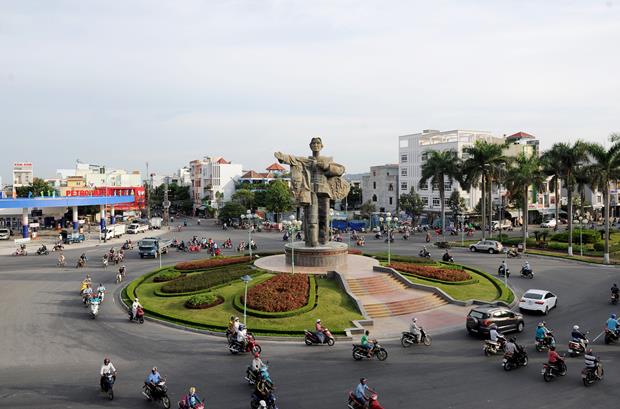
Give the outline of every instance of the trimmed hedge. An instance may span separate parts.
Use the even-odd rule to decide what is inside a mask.
[[[229,266],[222,268],[213,269],[198,273],[188,274],[167,283],[161,287],[161,293],[176,294],[192,292],[203,290],[238,279],[244,275],[254,271],[247,265],[238,265],[236,266]]]
[[[190,271],[201,270],[218,267],[234,264],[246,263],[251,261],[250,256],[242,256],[238,257],[217,257],[192,261],[182,262],[176,264],[175,268],[180,271]]]
[[[597,243],[600,239],[600,234],[598,231],[589,229],[587,230],[583,229],[581,237],[584,244],[590,244]],[[551,236],[551,240],[564,243],[568,243],[568,231],[558,233]],[[573,239],[573,243],[580,241],[580,236],[579,229],[573,229],[573,233],[572,235]]]
[[[425,279],[430,278],[430,279],[448,282],[464,282],[472,280],[472,276],[463,269],[447,268],[440,266],[431,266],[419,265],[408,263],[396,262],[389,265],[393,269],[405,272]]]
[[[306,313],[316,308],[318,300],[318,285],[316,281],[316,277],[313,275],[308,275],[309,283],[310,285],[308,297],[308,303],[304,306],[298,309],[289,311],[279,312],[268,312],[255,310],[248,307],[246,313],[249,315],[260,318],[285,318]],[[242,301],[243,294],[241,293],[233,298],[233,307],[239,312],[243,313],[244,309],[243,299]]]
[[[392,262],[400,262],[416,264],[429,265],[436,265],[436,262],[434,260],[420,257],[410,256],[391,255],[390,260]],[[388,259],[387,254],[379,254],[375,255],[366,255],[372,257],[380,261],[387,261]]]
[[[187,299],[185,303],[185,308],[196,309],[204,309],[212,307],[220,304],[224,302],[224,298],[218,295],[208,292],[210,293],[203,293],[192,296]]]
[[[180,277],[181,273],[177,271],[172,270],[168,270],[162,272],[158,274],[153,278],[153,282],[157,283],[170,281]]]
[[[610,242],[609,249],[610,253],[612,253],[620,251],[620,243],[618,243],[614,244]],[[601,242],[594,243],[593,247],[595,251],[604,251],[604,241],[599,241]],[[577,244],[578,248],[579,244]]]
[[[502,244],[506,246],[516,246],[522,243],[523,243],[523,241],[522,237],[513,237],[503,240],[502,239]],[[535,246],[536,246],[536,242],[535,238],[531,237],[526,240],[526,244],[528,247]]]

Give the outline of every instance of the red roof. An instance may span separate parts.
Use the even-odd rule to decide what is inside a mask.
[[[508,139],[534,139],[536,138],[532,135],[522,131],[521,131],[507,137],[505,138]]]
[[[270,179],[274,178],[273,174],[270,172],[265,173],[261,173],[251,170],[250,170],[241,176],[241,179]]]
[[[278,163],[277,162],[270,165],[270,166],[266,168],[266,170],[271,171],[285,171],[286,169]]]
[[[216,163],[221,164],[230,164],[230,162],[226,161],[223,157],[219,159]]]

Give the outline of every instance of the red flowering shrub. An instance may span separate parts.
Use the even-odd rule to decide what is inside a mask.
[[[348,254],[357,255],[363,255],[363,252],[361,250],[357,249],[348,249]]]
[[[176,269],[182,271],[187,271],[205,269],[222,266],[241,263],[245,263],[251,261],[250,256],[243,256],[241,257],[211,258],[177,263],[175,266]]]
[[[388,266],[392,268],[403,272],[412,274],[423,277],[444,281],[453,282],[466,281],[472,279],[471,275],[462,269],[455,269],[433,266],[414,264],[408,263],[394,262]]]
[[[247,306],[252,309],[267,312],[284,312],[298,309],[304,306],[308,303],[309,292],[310,288],[309,277],[304,274],[278,274],[272,278],[249,289],[248,294]],[[243,303],[243,296],[241,300]]]

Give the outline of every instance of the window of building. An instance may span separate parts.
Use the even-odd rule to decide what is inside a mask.
[[[373,177],[376,177],[376,171],[373,170]]]
[[[423,152],[421,156],[421,160],[423,161],[427,160],[428,156],[428,152]]]
[[[408,183],[406,182],[401,182],[401,190],[407,191],[408,189]]]
[[[444,198],[444,205],[447,206],[449,205],[449,198]]]
[[[377,198],[376,194],[373,194],[372,199],[373,202],[377,202]]]
[[[393,197],[389,197],[389,204],[392,205],[393,203]]]
[[[406,154],[402,154],[401,157],[401,163],[407,163],[408,161],[408,155]]]
[[[392,183],[391,182],[388,186],[388,191],[393,191],[394,189],[394,187]]]
[[[422,185],[421,185],[420,189],[423,190],[428,190],[428,184],[426,183]]]
[[[444,183],[444,190],[447,191],[451,191],[452,189],[452,181],[449,180]]]
[[[373,189],[376,189],[376,181],[373,181]]]
[[[401,176],[402,176],[406,177],[408,172],[407,173],[407,168],[401,168]]]
[[[433,191],[438,190],[438,184],[436,183],[432,183],[432,189]]]
[[[428,197],[421,197],[422,202],[424,206],[424,207],[428,207],[428,202],[429,204]]]
[[[433,198],[432,203],[433,203],[433,207],[440,207],[440,199],[438,198]]]

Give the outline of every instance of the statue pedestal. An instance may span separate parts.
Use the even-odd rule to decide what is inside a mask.
[[[285,259],[287,265],[291,265],[292,254],[294,254],[295,266],[306,267],[319,267],[326,268],[343,266],[347,264],[348,245],[340,242],[328,242],[327,244],[316,247],[307,247],[303,241],[292,243],[285,244]]]

